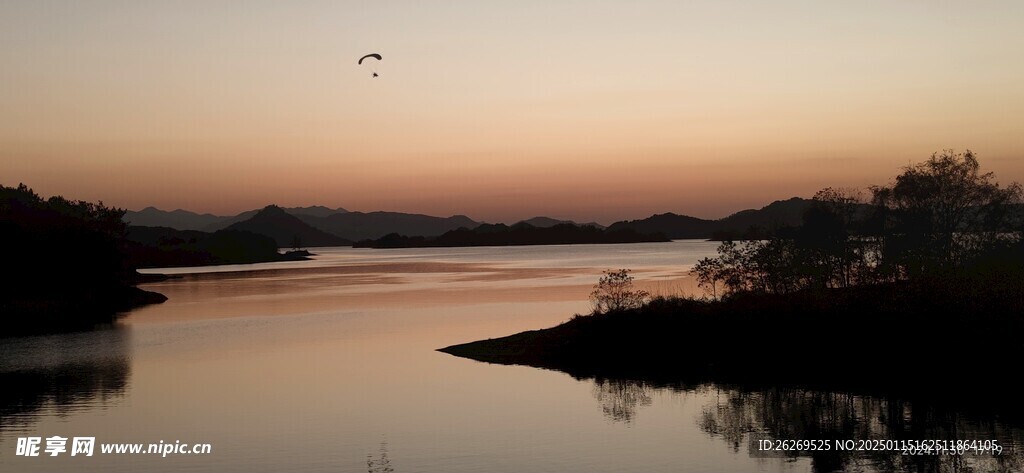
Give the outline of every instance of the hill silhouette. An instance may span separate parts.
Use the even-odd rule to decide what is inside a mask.
[[[776,201],[760,209],[749,209],[737,212],[720,220],[724,230],[743,230],[751,226],[760,226],[764,227],[781,224],[788,226],[793,226],[801,224],[803,214],[814,202],[810,199],[795,197],[789,199]]]
[[[660,232],[674,239],[710,238],[718,227],[716,221],[702,219],[694,217],[669,213],[653,215],[645,219],[615,222],[607,228],[614,230],[632,230],[643,233]]]
[[[280,207],[273,205],[269,205],[248,219],[228,226],[228,230],[244,231],[267,236],[274,239],[279,247],[291,247],[297,243],[301,246],[343,246],[350,245],[351,241],[323,231],[304,222],[299,217],[290,214]]]
[[[523,223],[534,226],[534,227],[543,228],[551,227],[560,224],[569,224],[581,226],[592,226],[603,230],[605,227],[594,222],[583,223],[579,223],[569,220],[561,220],[543,216],[538,216],[529,219],[523,220],[517,223]]]
[[[673,239],[721,238],[763,234],[779,228],[796,226],[801,223],[802,215],[811,205],[812,200],[794,197],[787,200],[776,201],[760,209],[752,209],[744,210],[718,220],[711,220],[671,213],[657,214],[644,219],[616,222],[607,228],[614,230],[631,229],[643,233],[661,232]]]
[[[282,208],[285,213],[296,217],[306,224],[337,237],[353,241],[365,239],[375,239],[391,233],[426,236],[434,236],[462,227],[473,228],[481,224],[465,216],[439,217],[426,215],[395,212],[350,212],[342,208],[332,209],[322,206]],[[150,207],[137,212],[127,211],[124,220],[133,225],[155,227],[166,227],[178,230],[195,230],[207,232],[213,232],[227,228],[235,224],[252,219],[261,210],[250,210],[231,216],[219,216],[208,214],[200,214],[184,210],[166,211]]]
[[[436,236],[460,228],[474,228],[481,224],[462,214],[445,218],[426,215],[379,211],[366,213],[360,212],[351,212],[331,215],[324,217],[298,216],[306,223],[329,233],[354,241],[380,238],[391,233],[421,236]]]
[[[153,227],[165,227],[177,230],[195,230],[213,232],[226,228],[232,224],[250,219],[260,210],[258,209],[247,211],[231,216],[214,215],[207,213],[201,214],[181,209],[166,211],[151,206],[139,211],[126,211],[124,221],[131,225]],[[348,212],[343,208],[331,209],[324,206],[311,206],[309,207],[300,207],[284,208],[284,210],[292,215],[322,217],[333,214]]]
[[[349,211],[341,207],[334,209],[324,206],[317,205],[315,206],[302,207],[282,208],[288,213],[297,216],[325,217],[331,215],[341,213],[348,213]]]
[[[126,237],[130,264],[137,268],[199,266],[225,264],[238,264],[306,259],[295,254],[279,254],[277,242],[271,237],[245,231],[224,229],[211,233],[192,230],[179,230],[163,227],[129,226]]]
[[[126,211],[124,219],[129,225],[155,227],[166,227],[181,230],[201,230],[207,227],[216,225],[231,217],[213,215],[208,213],[201,214],[181,209],[166,211],[151,206],[138,211]]]
[[[347,213],[348,211],[342,208],[332,209],[322,206],[313,206],[309,207],[293,207],[291,208],[281,207],[285,212],[296,217],[304,221],[328,216],[339,213]],[[250,219],[263,209],[256,209],[254,210],[246,211],[234,216],[228,217],[223,220],[207,226],[201,230],[211,232],[227,228],[236,223]],[[311,225],[316,226],[309,222],[305,222]],[[340,236],[345,237],[341,235],[335,235]]]

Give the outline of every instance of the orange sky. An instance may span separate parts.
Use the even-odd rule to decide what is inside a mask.
[[[1024,3],[1016,2],[503,1],[361,2],[39,2],[0,2],[0,184],[27,183],[43,195],[58,194],[136,209],[148,206],[228,214],[269,204],[342,206],[351,210],[390,210],[508,221],[538,215],[606,222],[670,211],[711,218],[795,195],[808,196],[823,186],[862,186],[886,182],[903,166],[944,148],[973,149],[1001,182],[1024,179]],[[369,51],[382,53],[378,79],[354,62]]]

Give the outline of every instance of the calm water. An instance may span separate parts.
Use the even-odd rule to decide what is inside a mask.
[[[358,472],[362,471],[435,472],[809,471],[830,469],[833,459],[752,456],[751,439],[827,433],[829,437],[891,438],[924,413],[933,434],[999,440],[1011,449],[1022,432],[991,419],[975,419],[952,412],[913,410],[909,404],[831,393],[744,390],[707,385],[664,387],[614,380],[578,380],[560,372],[474,362],[433,351],[443,346],[554,325],[590,308],[586,298],[602,269],[632,268],[638,281],[654,293],[669,294],[694,290],[685,273],[698,258],[714,253],[715,243],[684,241],[654,244],[398,250],[320,249],[314,261],[168,270],[183,277],[144,287],[168,295],[167,303],[135,310],[113,329],[79,334],[0,340],[0,471],[83,471]],[[211,443],[209,455],[173,456],[96,454],[92,457],[15,457],[18,436],[95,436],[98,443]],[[850,458],[835,464],[845,469],[937,468],[954,470],[964,465],[1012,471],[1022,467],[1015,455],[974,457],[920,464],[885,455]]]

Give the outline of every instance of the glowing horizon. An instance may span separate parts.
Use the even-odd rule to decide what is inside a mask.
[[[605,223],[669,212],[713,218],[795,196],[809,197],[821,187],[859,187],[886,183],[904,166],[946,148],[972,149],[1001,183],[1024,180],[1024,64],[1018,57],[1024,46],[1024,3],[1002,2],[939,5],[928,2],[825,4],[818,2],[490,2],[247,2],[244,9],[227,4],[151,2],[7,2],[0,4],[0,184],[25,183],[44,195],[58,194],[137,210],[148,206],[224,215],[275,204],[287,207],[317,205],[361,211],[387,210],[508,222],[540,215]],[[355,61],[371,51],[384,55],[376,79]]]

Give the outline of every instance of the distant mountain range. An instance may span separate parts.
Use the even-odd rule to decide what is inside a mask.
[[[280,208],[283,212],[296,218],[312,228],[349,241],[372,240],[393,233],[403,235],[433,237],[461,228],[474,229],[482,223],[463,215],[444,217],[394,212],[351,212],[341,208],[336,209],[320,206],[306,207]],[[124,220],[131,224],[139,226],[165,227],[181,230],[195,230],[212,232],[227,228],[239,229],[234,225],[254,218],[260,210],[251,210],[232,216],[218,216],[210,214],[200,214],[184,210],[164,211],[150,206],[140,211],[127,211]],[[544,217],[535,217],[522,222],[541,229],[564,223],[576,224],[575,222]],[[596,223],[579,224],[603,229],[604,227]],[[317,246],[312,243],[304,241],[304,245]],[[319,241],[321,237],[315,237],[314,241]]]
[[[208,232],[212,232],[226,228],[232,224],[252,218],[260,209],[247,211],[233,216],[218,216],[207,213],[202,214],[180,209],[172,211],[164,211],[151,206],[139,211],[127,211],[123,219],[128,223],[137,226],[166,227],[181,230],[196,230]],[[322,206],[313,206],[311,207],[303,207],[283,208],[287,212],[295,216],[325,217],[329,215],[349,212],[342,208],[332,209]]]
[[[180,209],[172,211],[165,211],[152,207],[148,207],[139,211],[126,211],[123,220],[130,225],[152,227],[165,227],[180,230],[193,230],[202,231],[232,217],[212,215],[208,213],[200,214]]]
[[[127,211],[124,219],[133,225],[167,227],[179,230],[197,230],[209,232],[225,229],[247,231],[272,237],[281,247],[292,247],[297,236],[302,246],[323,246],[346,245],[356,241],[375,240],[393,234],[409,237],[435,237],[459,229],[471,230],[485,224],[463,215],[444,217],[393,212],[351,212],[341,208],[336,209],[320,206],[285,208],[269,206],[261,210],[252,210],[233,216],[219,216],[195,213],[183,210],[165,211],[150,207],[137,212]],[[811,205],[811,200],[795,197],[787,200],[774,202],[760,209],[744,210],[718,220],[712,220],[671,213],[657,214],[644,219],[617,222],[607,227],[607,231],[628,231],[646,235],[661,234],[672,239],[728,238],[763,235],[780,227],[799,225],[804,211]],[[597,223],[582,224],[540,216],[517,222],[538,228],[548,228],[563,224],[606,229]]]

